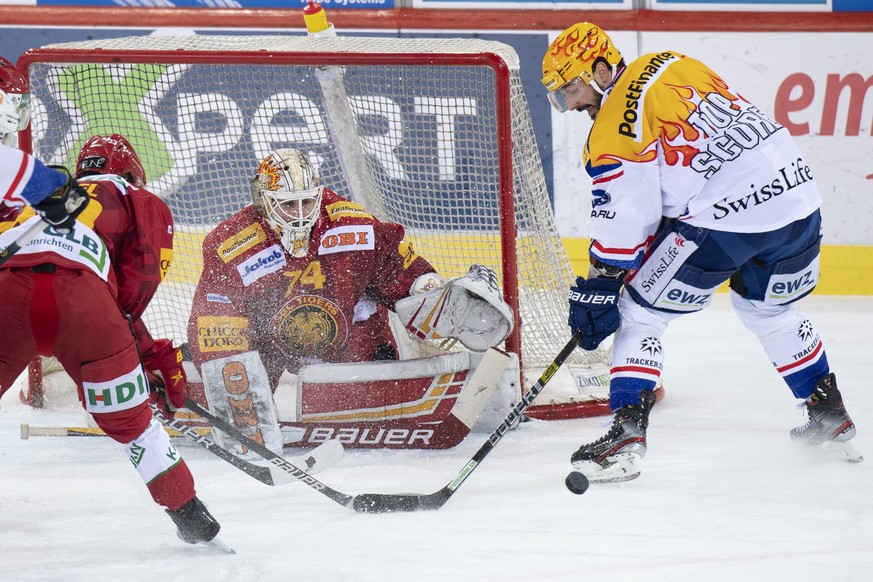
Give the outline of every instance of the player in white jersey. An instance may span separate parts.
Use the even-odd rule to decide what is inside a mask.
[[[571,288],[569,324],[574,332],[583,331],[582,348],[593,349],[615,332],[611,363],[610,405],[616,416],[607,435],[578,449],[570,461],[592,481],[623,481],[639,476],[638,460],[645,455],[649,411],[654,403],[653,390],[663,367],[662,333],[673,318],[705,308],[718,287],[729,279],[733,306],[745,326],[759,337],[765,352],[794,395],[805,401],[810,420],[790,432],[792,439],[812,445],[837,442],[851,462],[863,459],[851,443],[856,428],[846,411],[818,333],[809,320],[795,310],[793,303],[813,290],[819,278],[820,198],[811,170],[787,130],[742,97],[716,73],[697,60],[669,50],[645,55],[627,65],[607,34],[591,23],[579,23],[567,29],[552,42],[543,60],[543,83],[556,110],[585,112],[594,120],[582,159],[593,182],[589,273]]]
[[[74,221],[76,215],[82,211],[88,197],[77,192],[77,184],[64,169],[47,167],[32,156],[15,148],[17,144],[17,133],[27,127],[29,120],[29,85],[23,75],[5,58],[0,57],[0,222],[9,224],[17,215],[17,209],[28,203],[49,223],[60,230],[68,232]]]

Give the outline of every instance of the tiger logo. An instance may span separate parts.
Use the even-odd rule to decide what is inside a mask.
[[[283,351],[295,356],[316,356],[333,350],[345,344],[348,337],[348,323],[340,308],[332,302],[322,297],[313,295],[301,295],[293,298],[284,305],[273,318],[276,338]]]

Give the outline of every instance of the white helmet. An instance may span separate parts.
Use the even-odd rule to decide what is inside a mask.
[[[292,256],[303,257],[307,254],[311,232],[320,212],[323,188],[320,184],[320,177],[305,154],[295,149],[280,149],[270,153],[261,163],[251,185],[254,206],[268,221],[273,228],[279,230],[282,245]]]
[[[29,108],[30,92],[28,80],[6,59],[0,56],[0,142],[10,147],[15,147],[17,143],[17,133],[27,127],[29,120]]]

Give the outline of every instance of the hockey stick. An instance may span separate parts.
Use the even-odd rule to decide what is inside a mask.
[[[240,458],[231,452],[219,446],[206,435],[202,430],[190,426],[178,419],[167,419],[156,406],[151,405],[155,416],[171,432],[187,438],[250,476],[267,485],[274,486],[295,482],[286,471],[279,470],[274,466],[266,467],[252,463]],[[320,468],[336,462],[342,454],[342,448],[340,444],[340,451],[332,450],[328,443],[324,443],[304,456],[302,460],[310,470],[316,467]],[[24,434],[24,425],[22,425],[22,439]]]
[[[24,440],[34,437],[104,437],[108,435],[99,428],[79,426],[55,427],[33,426],[26,423],[21,423],[20,438]],[[169,433],[171,437],[179,438],[183,436],[176,431],[171,429]],[[211,429],[205,428],[194,429],[202,434],[208,433]]]
[[[10,259],[47,227],[51,226],[41,215],[36,214],[37,220],[22,233],[16,239],[0,250],[0,266]],[[78,215],[87,204],[89,198],[83,189],[71,187],[71,183],[76,183],[65,168],[58,166],[47,166],[57,173],[60,169],[67,177],[66,185],[60,187],[66,189],[65,194],[66,198],[64,203],[66,211],[74,216]],[[51,194],[44,197],[40,202],[48,198]]]
[[[270,468],[253,464],[240,458],[219,446],[204,434],[191,427],[179,420],[166,418],[153,403],[151,406],[155,416],[166,428],[173,430],[252,477],[265,484],[270,486],[281,484],[276,482]]]
[[[244,445],[271,463],[270,469],[277,469],[289,476],[304,483],[337,503],[346,507],[352,507],[354,497],[335,490],[315,478],[289,461],[242,433],[234,426],[219,417],[214,415],[190,398],[186,396],[185,407],[194,412],[236,441]],[[243,461],[224,450],[219,449],[225,453],[232,456],[239,461]],[[173,429],[180,430],[175,425]],[[256,465],[251,466],[263,468]]]
[[[20,429],[20,438],[25,441],[31,437],[39,437],[43,436],[52,437],[96,437],[105,436],[105,434],[100,428],[82,427],[39,427],[31,426],[27,423],[22,423]]]
[[[10,259],[49,225],[38,216],[38,219],[12,242],[2,249],[0,249],[0,267]]]
[[[537,381],[515,406],[453,480],[440,490],[430,494],[381,494],[365,493],[353,497],[353,507],[357,512],[366,513],[407,512],[422,510],[435,510],[441,508],[489,453],[500,440],[520,418],[524,412],[577,346],[582,337],[581,332],[577,332],[549,365]]]

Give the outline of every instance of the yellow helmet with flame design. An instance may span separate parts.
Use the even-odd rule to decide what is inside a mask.
[[[584,22],[575,24],[564,31],[552,42],[544,56],[542,66],[543,73],[542,82],[549,92],[549,98],[555,108],[562,112],[567,110],[566,101],[561,98],[560,90],[568,84],[579,80],[594,87],[598,93],[603,93],[593,79],[593,66],[598,59],[603,58],[614,70],[623,58],[608,35],[599,27],[590,23]]]

